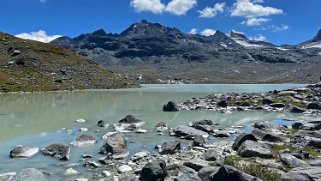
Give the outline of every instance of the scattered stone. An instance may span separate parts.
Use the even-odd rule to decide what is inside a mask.
[[[107,171],[103,171],[102,174],[106,177],[110,177],[112,175],[111,172]]]
[[[163,132],[168,130],[167,124],[163,122],[159,122],[161,123],[157,123],[156,126],[156,131],[159,132]]]
[[[12,181],[48,181],[47,179],[42,172],[34,168],[27,168],[25,169],[24,169],[18,172],[16,176]]]
[[[217,130],[216,132],[215,130],[213,135],[214,137],[225,138],[229,137],[230,135],[228,131],[221,130]]]
[[[199,135],[196,135],[193,140],[192,146],[196,147],[203,146],[206,142],[203,136]]]
[[[239,147],[238,151],[238,155],[242,157],[253,157],[268,158],[272,158],[273,156],[271,150],[264,144],[259,143],[254,141],[248,140],[244,142],[243,142],[241,146]]]
[[[140,176],[140,180],[143,181],[163,181],[167,175],[167,171],[166,164],[164,161],[160,160],[152,162],[151,163],[147,163],[142,169]]]
[[[79,131],[82,132],[87,132],[88,130],[88,128],[79,128]]]
[[[203,158],[207,161],[215,161],[219,159],[220,159],[220,155],[219,154],[216,150],[210,149],[211,150],[206,150],[203,156],[205,157]]]
[[[263,181],[260,179],[245,173],[231,166],[226,166],[228,165],[221,167],[217,172],[212,175],[212,181],[224,181],[222,180],[231,181]]]
[[[284,181],[310,181],[314,180],[316,181],[320,180],[321,176],[321,170],[319,166],[305,166],[303,167],[298,167],[291,170],[282,176],[281,180]]]
[[[310,102],[312,103],[308,103],[306,106],[307,109],[321,110],[321,104],[320,104],[316,102]]]
[[[191,139],[195,136],[197,135],[201,135],[202,137],[207,138],[209,137],[209,134],[203,131],[199,130],[196,129],[188,126],[178,126],[173,130],[175,134],[175,136],[181,137],[185,137],[187,139]]]
[[[66,170],[64,174],[66,176],[75,176],[79,174],[80,173],[72,168],[70,168]]]
[[[73,145],[79,147],[84,146],[93,145],[97,142],[95,137],[92,137],[94,136],[87,134],[83,134],[85,135],[82,135],[78,137],[73,141],[72,140],[71,145]]]
[[[104,120],[99,120],[97,124],[98,127],[108,127],[108,123],[107,125]]]
[[[84,166],[86,167],[97,168],[101,166],[100,164],[94,161],[88,160],[86,160]]]
[[[0,180],[3,181],[9,181],[13,179],[17,174],[16,172],[10,172],[6,173],[0,174]]]
[[[110,154],[116,159],[123,158],[127,157],[129,153],[128,150],[127,145],[127,141],[125,137],[122,133],[114,133],[107,138],[106,142],[101,148],[99,153],[104,154]]]
[[[210,120],[201,120],[199,121],[195,121],[191,123],[190,122],[190,126],[196,129],[206,132],[210,134],[211,132],[212,134],[215,128],[214,123]]]
[[[132,161],[137,161],[145,157],[147,157],[150,153],[146,151],[143,151],[139,152],[133,155],[131,158]]]
[[[119,121],[119,123],[122,123],[129,124],[142,122],[142,121],[138,119],[131,115],[127,115],[127,116]]]
[[[147,130],[145,129],[138,129],[137,128],[136,133],[142,134],[147,132]]]
[[[219,167],[203,167],[200,171],[199,169],[198,175],[201,179],[201,180],[205,181],[206,180],[211,180],[210,175],[217,173],[217,171],[221,168]]]
[[[289,167],[292,168],[299,167],[307,164],[306,163],[306,162],[303,161],[290,154],[286,153],[282,153],[281,155],[280,153],[280,157],[281,161]]]
[[[262,104],[265,105],[269,105],[275,103],[269,98],[265,98],[262,100]]]
[[[74,122],[81,123],[83,123],[87,121],[84,119],[78,119]]]
[[[117,171],[120,173],[124,173],[129,172],[133,170],[132,167],[131,167],[127,165],[123,165],[119,167],[118,167]]]
[[[305,109],[294,106],[293,105],[290,109],[290,112],[293,113],[301,113],[305,112]]]
[[[43,154],[49,156],[54,157],[60,160],[69,160],[70,152],[70,147],[68,145],[64,144],[53,144],[49,146],[45,148],[44,148],[41,150]]]
[[[240,134],[236,139],[233,144],[232,147],[233,150],[237,151],[243,142],[248,141],[246,140],[256,141],[257,141],[257,140],[254,135],[250,134]]]
[[[270,104],[271,107],[276,108],[281,108],[285,107],[285,104],[283,103],[274,103]]]
[[[35,155],[39,152],[39,148],[35,147],[30,147],[18,146],[16,147],[12,150],[10,152],[10,157],[13,158],[27,158],[31,157]]]
[[[163,154],[173,154],[180,150],[181,150],[181,143],[178,141],[172,141],[168,142],[163,143],[162,147],[161,145],[161,149],[160,153]]]
[[[207,161],[200,160],[198,159],[194,159],[196,160],[191,160],[183,163],[183,165],[193,169],[194,170],[198,172],[200,170],[205,167],[208,167],[209,166]]]
[[[219,107],[225,107],[225,109],[228,105],[228,102],[225,100],[223,100],[217,103],[218,108]]]
[[[93,156],[88,154],[84,154],[83,153],[82,158],[93,158]]]
[[[163,106],[163,111],[168,112],[175,112],[179,111],[177,104],[173,101],[169,101],[166,105]]]

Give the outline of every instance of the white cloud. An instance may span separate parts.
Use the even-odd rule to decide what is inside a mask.
[[[60,35],[53,35],[51,36],[47,35],[45,31],[41,30],[37,31],[39,32],[23,33],[15,35],[15,36],[19,38],[33,40],[42,42],[46,43],[51,42],[51,41],[60,37],[63,37]]]
[[[197,4],[197,0],[171,0],[167,5],[165,10],[168,12],[169,12],[176,15],[184,15]]]
[[[272,25],[271,27],[271,31],[274,32],[279,32],[284,31],[289,29],[289,26],[284,24],[281,24],[281,26]]]
[[[155,14],[160,14],[164,12],[164,11],[180,16],[180,15],[184,15],[197,4],[197,0],[171,0],[167,5],[165,4],[160,0],[131,0],[130,5],[131,6],[138,12],[149,11]]]
[[[212,29],[204,29],[201,33],[201,35],[206,36],[210,36],[215,34],[216,32],[216,30]]]
[[[197,34],[197,29],[196,28],[192,28],[188,34]]]
[[[150,11],[155,14],[159,14],[163,12],[165,8],[165,5],[160,1],[162,0],[132,0],[130,4],[130,6],[131,6],[138,12],[146,11]]]
[[[267,41],[266,37],[261,34],[259,34],[253,37],[249,37],[250,40],[259,41]]]
[[[242,24],[245,24],[249,26],[257,26],[263,24],[261,23],[265,23],[269,21],[270,21],[270,19],[264,18],[248,18],[247,20],[242,22]]]
[[[207,7],[202,10],[198,11],[199,15],[200,13],[199,17],[204,18],[211,18],[215,17],[218,13],[222,13],[224,11],[225,3],[216,3],[213,8],[211,7]]]
[[[44,3],[48,0],[40,0],[41,3]]]
[[[247,19],[245,23],[249,26],[253,26],[260,25],[266,22],[270,20],[266,18],[261,18],[263,17],[267,17],[273,15],[279,14],[283,14],[283,10],[281,9],[276,8],[267,6],[264,6],[258,3],[263,3],[263,0],[238,0],[236,1],[238,2],[234,3],[233,8],[231,12],[231,16],[234,17],[243,17]]]

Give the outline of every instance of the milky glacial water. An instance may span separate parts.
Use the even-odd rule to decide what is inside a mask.
[[[81,176],[66,178],[62,175],[66,169],[63,165],[74,163],[80,163],[82,154],[92,154],[97,162],[102,155],[98,155],[99,149],[104,142],[101,136],[110,131],[114,131],[112,127],[105,129],[97,127],[97,121],[102,120],[111,125],[129,114],[133,115],[147,123],[142,127],[149,131],[144,134],[129,133],[127,135],[130,154],[143,150],[152,150],[156,145],[175,138],[165,135],[160,137],[154,130],[155,124],[159,122],[165,122],[171,127],[185,124],[191,121],[209,119],[218,124],[222,128],[240,125],[244,124],[249,125],[259,121],[270,120],[279,120],[284,118],[291,119],[316,119],[300,114],[280,113],[259,111],[239,112],[235,112],[227,115],[219,112],[207,111],[183,111],[170,113],[162,111],[162,106],[170,100],[174,100],[178,102],[195,97],[202,97],[212,93],[235,92],[263,92],[305,86],[297,84],[224,84],[202,85],[192,84],[194,85],[145,85],[141,88],[120,90],[90,90],[70,92],[55,92],[20,94],[0,94],[0,173],[14,171],[18,171],[23,168],[34,167],[46,172],[49,180],[65,180],[82,177],[90,177],[93,172],[101,173],[101,170],[108,170],[108,168],[103,168],[92,171],[80,166],[73,168],[81,172]],[[17,145],[32,146],[42,148],[53,143],[69,143],[81,134],[77,129],[84,127],[89,129],[88,133],[96,136],[98,141],[95,146],[81,148],[71,147],[71,157],[69,161],[60,161],[45,156],[40,153],[31,158],[25,159],[9,159],[9,151]],[[75,123],[74,121],[80,117],[88,121],[84,123]],[[73,133],[69,134],[61,128],[73,129]]]

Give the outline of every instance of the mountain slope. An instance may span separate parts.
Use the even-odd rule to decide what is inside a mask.
[[[81,35],[75,38],[63,37],[57,39],[50,43],[62,46],[69,49],[82,56],[89,58],[99,64],[117,72],[126,73],[131,77],[143,75],[142,83],[157,83],[169,80],[177,80],[182,82],[211,83],[249,83],[272,82],[302,82],[302,80],[313,82],[319,77],[318,72],[300,71],[302,67],[317,66],[321,54],[317,51],[312,51],[300,48],[296,46],[283,46],[279,47],[267,42],[250,40],[245,36],[232,31],[230,37],[220,31],[216,31],[215,35],[207,36],[186,34],[176,28],[172,28],[142,20],[141,22],[135,23],[119,34],[109,34],[102,30],[91,33]]]
[[[83,58],[64,48],[50,44],[41,43],[35,41],[23,40],[4,33],[0,33],[0,92],[15,91],[46,91],[61,90],[80,89],[103,88],[120,88],[130,86],[122,80],[122,79],[111,72],[102,68],[96,64]]]

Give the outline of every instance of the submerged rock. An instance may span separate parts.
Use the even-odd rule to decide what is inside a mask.
[[[122,123],[129,124],[142,122],[142,121],[136,118],[132,115],[127,115],[127,116],[119,121],[119,123]]]
[[[206,142],[203,136],[199,135],[196,135],[193,140],[192,145],[192,146],[196,147],[203,146]]]
[[[45,177],[43,173],[38,170],[34,168],[28,168],[24,169],[17,173],[16,177],[11,181],[48,181],[46,177]]]
[[[97,124],[98,127],[108,127],[108,123],[107,125],[104,120],[99,120]]]
[[[10,152],[10,157],[13,158],[27,158],[31,157],[35,155],[39,152],[39,148],[35,147],[30,147],[18,146],[16,147],[12,150]]]
[[[177,126],[174,130],[175,136],[182,137],[182,136],[186,138],[187,139],[193,139],[191,138],[197,135],[199,135],[205,138],[208,138],[209,136],[209,134],[203,131],[199,130],[196,129],[188,126]]]
[[[163,132],[168,130],[167,124],[163,122],[159,122],[161,123],[157,123],[156,126],[156,131],[159,132]]]
[[[49,156],[54,157],[60,160],[69,160],[70,152],[70,147],[68,145],[64,144],[53,144],[49,146],[44,148],[41,150],[44,155],[48,155]]]
[[[124,158],[128,156],[129,152],[128,151],[127,145],[127,141],[125,137],[122,133],[115,133],[107,137],[106,142],[101,148],[99,153],[104,154],[110,154],[116,159],[120,158]]]
[[[78,146],[78,147],[83,146],[93,145],[97,142],[95,137],[92,137],[94,136],[87,134],[83,134],[85,135],[82,135],[78,137],[73,141],[72,140],[71,145]]]
[[[166,105],[163,106],[163,111],[168,112],[175,112],[179,111],[177,104],[173,101],[169,101]]]

